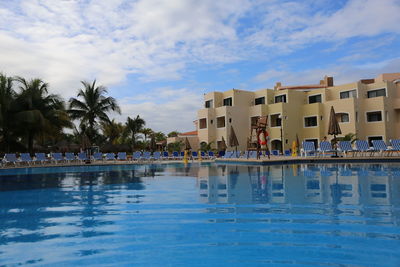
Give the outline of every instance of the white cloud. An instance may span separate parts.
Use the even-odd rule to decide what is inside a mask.
[[[117,118],[118,120],[124,122],[127,116],[136,117],[136,115],[140,115],[146,122],[146,127],[149,127],[156,131],[162,131],[166,133],[175,130],[183,132],[195,129],[193,122],[196,118],[198,109],[202,108],[203,99],[200,93],[191,91],[185,88],[175,89],[167,87],[169,88],[159,88],[145,94],[134,97],[141,99],[140,103],[132,104],[132,98],[121,99],[120,103],[123,114]]]

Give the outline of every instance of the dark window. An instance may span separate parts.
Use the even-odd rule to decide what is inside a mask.
[[[370,98],[382,96],[386,96],[386,91],[383,87],[382,89],[372,90],[367,92],[368,96],[368,98]]]
[[[305,127],[312,127],[317,126],[317,116],[313,116],[315,117],[306,117],[305,120]]]
[[[257,125],[257,122],[259,117],[257,116],[253,117],[250,118],[251,124],[252,125]]]
[[[255,101],[255,105],[265,104],[265,97],[258,97],[260,98],[256,98]]]
[[[228,98],[227,98],[223,100],[223,105],[226,106],[232,106],[232,97]]]
[[[314,96],[309,96],[309,104],[316,103],[321,103],[322,101],[322,96],[320,95],[312,95]]]
[[[225,127],[225,116],[221,116],[223,117],[217,117],[217,128],[221,128]]]
[[[232,121],[231,117],[230,119],[229,117],[229,123],[233,122]]]
[[[276,115],[271,115],[271,127],[280,127],[282,123],[282,119],[280,118],[280,114],[274,114]]]
[[[199,127],[200,129],[204,129],[207,128],[207,122],[206,118],[203,118],[199,120]]]
[[[278,95],[280,96],[275,96],[275,103],[282,103],[280,102],[286,103],[286,95]]]
[[[382,115],[381,111],[376,111],[378,112],[368,112],[367,115],[367,121],[370,122],[382,121]]]
[[[205,108],[212,108],[213,104],[213,100],[209,100],[205,102]]]
[[[213,120],[210,120],[210,124],[213,124]]]
[[[356,98],[357,95],[356,90],[352,90],[348,91],[340,92],[340,99],[344,99],[352,97],[352,98]]]
[[[349,122],[349,115],[346,113],[338,113],[337,112],[336,117],[339,123],[340,122]]]

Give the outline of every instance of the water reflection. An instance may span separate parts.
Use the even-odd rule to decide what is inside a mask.
[[[390,165],[371,164],[367,165],[358,164],[334,165],[309,165],[263,166],[221,165],[199,169],[199,179],[200,196],[203,202],[210,203],[234,203],[238,204],[259,203],[311,204],[315,203],[335,205],[398,205],[400,200],[399,190],[400,184],[400,169],[389,168]]]

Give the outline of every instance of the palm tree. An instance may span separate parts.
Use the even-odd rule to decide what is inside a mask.
[[[119,142],[125,127],[122,123],[119,123],[114,120],[114,119],[109,122],[102,122],[101,125],[102,130],[103,134],[109,143],[113,144],[117,144]]]
[[[20,83],[19,87],[20,91],[16,97],[16,106],[19,108],[15,115],[15,118],[19,125],[18,129],[26,138],[28,151],[32,153],[33,149],[34,139],[37,137],[47,138],[45,137],[61,134],[64,127],[71,127],[71,123],[65,109],[65,105],[61,98],[57,95],[52,94],[48,94],[48,84],[37,78],[28,81],[21,77],[16,77],[16,81]]]
[[[5,152],[10,152],[10,144],[16,143],[16,137],[13,133],[13,124],[15,124],[15,120],[13,118],[15,111],[15,105],[14,105],[16,94],[13,88],[13,78],[7,76],[0,73],[0,128],[1,144]]]
[[[133,119],[129,117],[127,119],[126,126],[125,124],[126,133],[131,135],[131,142],[133,149],[136,143],[136,135],[141,132],[145,124],[145,121],[137,115],[138,116],[134,119]]]
[[[91,143],[94,143],[99,123],[102,122],[111,122],[106,112],[114,111],[120,114],[121,113],[120,108],[117,103],[115,99],[111,97],[106,97],[107,91],[106,87],[96,85],[96,79],[91,84],[85,81],[80,82],[83,84],[84,88],[79,90],[76,98],[71,98],[69,101],[70,105],[69,113],[72,119],[79,119],[81,124],[86,124],[88,125],[86,133]]]
[[[151,135],[153,132],[153,130],[149,128],[143,128],[142,130],[141,128],[140,134],[141,132],[144,136],[144,141],[147,141],[147,137]]]
[[[173,131],[167,134],[169,135],[166,136],[171,137],[177,137],[180,133],[177,131]]]

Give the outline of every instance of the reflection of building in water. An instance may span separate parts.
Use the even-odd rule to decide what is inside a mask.
[[[200,196],[203,202],[214,203],[251,203],[255,201],[257,202],[261,199],[266,197],[265,190],[263,191],[266,187],[267,180],[265,175],[261,175],[266,167],[260,166],[255,167],[241,166],[219,165],[220,166],[205,168],[200,168],[199,172],[200,182],[199,180]]]
[[[334,164],[322,166],[309,164],[301,166],[280,165],[272,166],[246,166],[224,165],[200,167],[199,171],[200,195],[203,202],[214,203],[286,203],[290,204],[323,203],[334,205],[388,205],[400,202],[400,175],[395,179],[393,174],[389,173],[380,165],[338,165]]]

